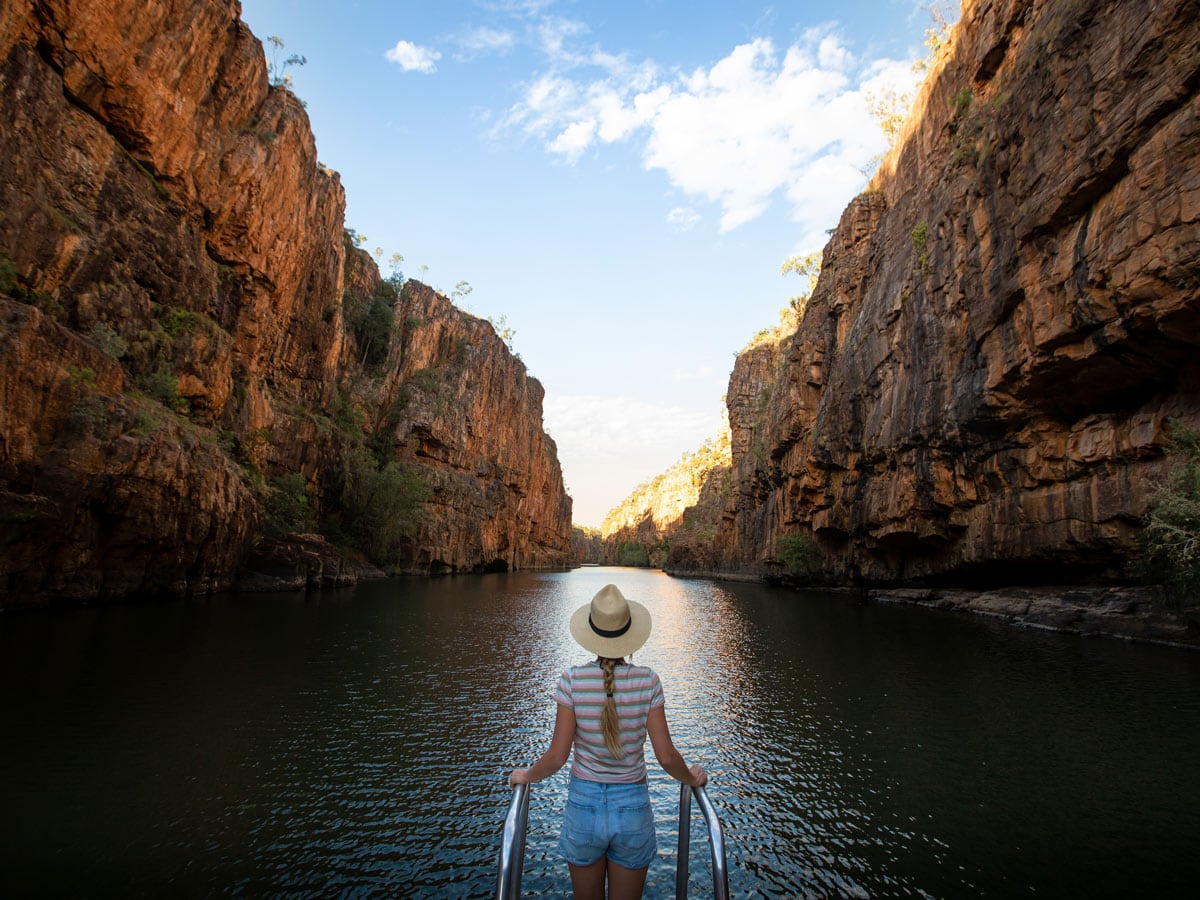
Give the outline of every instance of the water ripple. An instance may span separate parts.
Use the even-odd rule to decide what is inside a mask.
[[[91,893],[123,896],[488,897],[493,892],[500,826],[509,800],[505,777],[543,752],[554,720],[552,685],[564,667],[587,660],[566,631],[571,613],[609,580],[652,609],[655,631],[635,660],[656,667],[663,679],[673,737],[687,757],[704,762],[726,831],[732,894],[737,897],[884,897],[1185,895],[1199,885],[1200,777],[1188,762],[1200,737],[1200,662],[1195,655],[1016,631],[986,621],[848,604],[844,598],[668,577],[648,571],[585,569],[574,572],[386,582],[328,594],[247,597],[0,619],[0,721],[4,721],[0,888],[9,897]],[[525,872],[525,896],[563,897],[567,874],[555,848],[566,772],[534,787]],[[660,851],[648,878],[646,897],[674,897],[678,789],[650,760]],[[692,826],[690,894],[699,898],[711,890],[705,834],[697,812]]]

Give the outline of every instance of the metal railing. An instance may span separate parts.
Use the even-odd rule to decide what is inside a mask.
[[[497,900],[514,900],[520,896],[525,851],[530,788],[526,783],[515,787],[503,828],[502,841],[499,857],[498,876],[496,896]]]
[[[679,807],[678,847],[676,877],[676,900],[686,900],[689,871],[691,809],[691,799],[694,794],[707,825],[712,860],[713,900],[728,900],[729,894],[725,846],[723,832],[719,818],[703,787],[691,787],[681,784]]]
[[[686,900],[689,871],[691,808],[691,801],[693,794],[706,822],[712,859],[713,895],[715,900],[728,900],[729,895],[725,845],[720,820],[704,789],[681,785],[679,808],[679,836],[676,877],[676,900]],[[515,900],[520,896],[524,862],[530,793],[530,785],[517,785],[514,789],[503,827],[501,847],[499,852],[496,900]]]

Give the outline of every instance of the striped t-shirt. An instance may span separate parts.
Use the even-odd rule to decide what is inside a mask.
[[[664,706],[664,696],[658,675],[651,668],[619,663],[614,667],[614,694],[620,726],[619,742],[624,751],[620,760],[613,757],[604,740],[601,724],[601,712],[606,698],[603,670],[598,662],[571,667],[561,675],[554,692],[555,702],[573,709],[576,721],[571,774],[591,781],[632,783],[646,777],[644,750],[647,731],[647,719],[650,708]]]

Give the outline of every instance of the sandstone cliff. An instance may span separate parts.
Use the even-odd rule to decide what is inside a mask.
[[[1194,1],[1172,0],[1154,6],[1098,0],[968,0],[948,52],[922,89],[902,141],[863,194],[849,205],[824,252],[822,274],[796,334],[777,349],[756,347],[738,358],[727,395],[733,439],[733,492],[719,537],[704,549],[711,567],[769,576],[783,571],[777,544],[783,535],[812,536],[831,572],[863,583],[1052,584],[1125,580],[1147,498],[1163,473],[1166,420],[1200,421],[1200,21]]]
[[[607,514],[601,526],[605,563],[622,565],[662,565],[668,558],[676,535],[690,544],[715,538],[715,529],[700,510],[710,511],[724,506],[722,502],[713,503],[712,492],[720,493],[721,473],[728,473],[730,462],[730,433],[726,430],[693,453],[685,453],[679,461],[659,476],[637,487],[616,507]],[[700,502],[704,486],[709,485],[709,494]]]
[[[572,529],[572,551],[571,560],[574,565],[600,565],[604,560],[604,546],[602,537],[599,529],[586,526],[574,525]]]
[[[287,90],[269,85],[261,45],[243,24],[234,0],[164,0],[112,3],[15,0],[0,7],[0,337],[0,605],[228,588],[252,556],[275,573],[265,584],[303,584],[313,569],[274,560],[257,539],[289,500],[295,521],[352,538],[352,496],[371,478],[401,477],[420,507],[387,554],[395,569],[419,572],[563,564],[569,551],[570,513],[553,444],[540,427],[542,390],[485,323],[457,311],[445,298],[418,284],[383,292],[377,269],[343,240],[344,195],[337,175],[319,164],[304,108]],[[386,329],[378,346],[363,346],[361,299],[385,299],[369,308]],[[331,565],[329,584],[354,579],[353,567]]]
[[[570,562],[571,500],[565,493],[555,444],[542,428],[543,387],[509,351],[490,323],[459,310],[448,299],[421,283],[410,281],[399,292],[388,347],[381,365],[358,376],[349,394],[366,415],[365,430],[388,447],[388,457],[421,474],[429,491],[410,553],[399,568],[413,574],[556,567]],[[381,288],[377,273],[365,252],[352,251],[360,270],[376,275],[363,286],[369,292]]]

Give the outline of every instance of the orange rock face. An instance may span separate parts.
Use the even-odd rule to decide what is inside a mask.
[[[542,427],[543,387],[509,351],[490,323],[459,310],[444,296],[416,281],[405,284],[395,308],[396,322],[380,379],[360,379],[354,393],[370,416],[368,430],[387,439],[398,461],[420,473],[431,490],[412,555],[404,564],[405,572],[430,574],[486,569],[501,570],[563,566],[570,560],[571,502],[565,493],[555,444]],[[370,260],[363,251],[352,251],[363,268]]]
[[[541,389],[487,326],[416,286],[395,313],[388,353],[394,372],[367,366],[346,320],[346,287],[379,280],[375,267],[348,279],[343,194],[337,175],[320,166],[304,107],[286,90],[269,86],[261,44],[239,20],[233,0],[156,0],[148,3],[6,2],[0,10],[0,222],[0,373],[0,526],[0,606],[66,596],[87,599],[151,592],[206,590],[230,586],[261,531],[270,478],[298,472],[318,517],[335,507],[350,448],[367,440],[380,460],[416,466],[431,480],[422,529],[404,549],[406,572],[563,564],[570,550],[570,510],[553,446],[541,430]],[[410,421],[394,414],[405,380],[422,368],[441,366],[460,338],[480,350],[427,409]],[[436,347],[411,321],[438,321]],[[359,418],[334,425],[349,401]]]
[[[664,565],[669,561],[676,545],[704,543],[716,536],[713,523],[721,514],[723,494],[717,486],[727,484],[730,464],[730,434],[724,431],[694,453],[685,453],[677,463],[656,478],[638,487],[620,504],[606,515],[601,528],[605,561],[611,564],[628,563],[631,559],[643,564]],[[640,546],[645,555],[629,552],[630,543]]]
[[[834,569],[880,583],[927,579],[1058,582],[1123,578],[1148,496],[1163,473],[1166,420],[1200,423],[1200,19],[1187,0],[1158,4],[1149,18],[1138,4],[969,0],[945,62],[926,83],[905,138],[866,192],[849,206],[825,250],[822,274],[798,331],[783,347],[782,376],[755,350],[739,358],[728,389],[734,460],[734,487],[718,565],[763,574],[779,571],[772,549],[780,533],[812,533]]]

